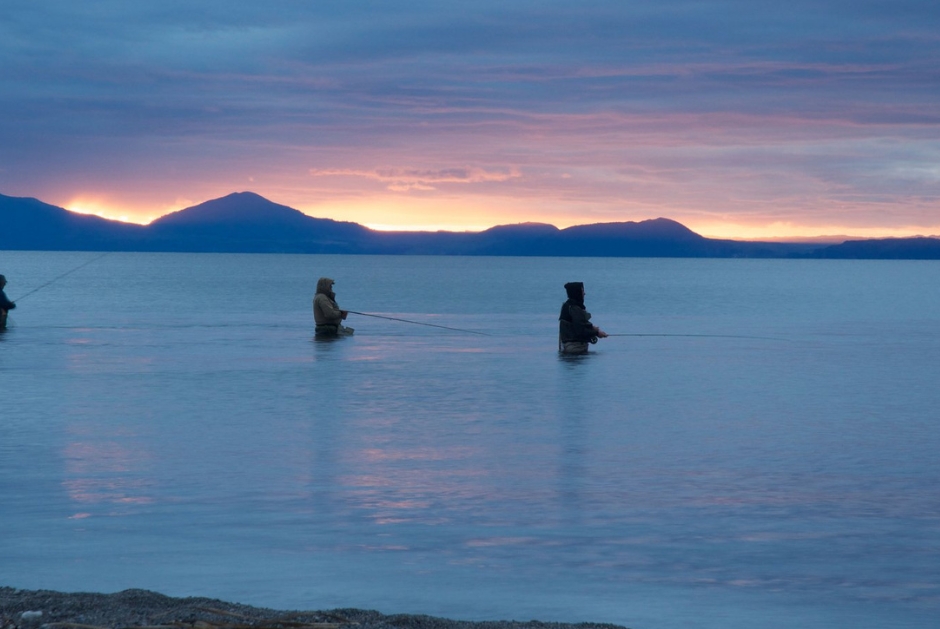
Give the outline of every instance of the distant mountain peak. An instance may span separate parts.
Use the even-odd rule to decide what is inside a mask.
[[[234,193],[174,212],[155,220],[151,225],[156,227],[169,226],[177,227],[186,225],[191,226],[223,223],[232,224],[264,224],[302,221],[311,218],[298,210],[271,201],[255,193],[247,191]]]
[[[634,238],[656,240],[695,241],[702,241],[707,239],[673,219],[661,218],[645,220],[637,222],[633,221],[589,224],[573,226],[562,230],[563,234],[570,237],[612,238]]]
[[[550,224],[538,222],[525,222],[523,223],[498,225],[485,230],[481,233],[490,234],[511,234],[515,235],[530,234],[534,235],[545,234],[554,234],[560,230],[555,226]]]

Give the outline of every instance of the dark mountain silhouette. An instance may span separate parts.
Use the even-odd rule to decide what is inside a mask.
[[[136,243],[140,243],[145,235],[145,227],[103,219],[99,217],[74,213],[32,198],[17,198],[0,195],[0,249],[17,250],[108,250],[116,247],[124,249]]]
[[[154,245],[172,251],[289,252],[349,253],[358,252],[359,244],[367,240],[371,231],[355,223],[313,218],[287,206],[276,204],[250,191],[233,194],[166,215],[148,225],[148,233]]]
[[[378,232],[353,223],[311,217],[250,192],[239,192],[175,212],[143,226],[76,214],[34,199],[0,195],[0,250],[104,250],[127,251],[325,253],[460,255],[663,257],[783,257],[940,259],[940,239],[928,238],[852,241],[830,246],[808,243],[746,242],[706,238],[669,219],[582,225],[563,229],[540,223],[501,225],[479,232]]]
[[[658,256],[681,257],[708,255],[710,240],[695,233],[679,223],[665,218],[658,218],[649,221],[582,225],[570,227],[561,231],[560,239],[569,255],[588,256],[594,255],[605,256],[616,256],[627,248],[635,256]]]
[[[840,259],[940,259],[940,239],[929,237],[913,237],[911,238],[896,238],[847,241],[841,244],[824,247],[814,253],[814,257]]]

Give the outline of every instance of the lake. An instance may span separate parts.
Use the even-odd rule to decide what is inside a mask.
[[[21,301],[9,329],[0,335],[0,585],[75,592],[146,588],[177,596],[199,595],[283,609],[354,607],[478,620],[606,621],[639,628],[933,627],[940,613],[940,262],[169,254],[1,252],[0,265],[12,300],[78,267]],[[594,321],[614,337],[600,340],[586,357],[564,358],[557,354],[557,318],[567,281],[584,281]],[[350,314],[354,337],[315,342],[310,302],[319,276],[333,277],[340,307],[415,323]]]

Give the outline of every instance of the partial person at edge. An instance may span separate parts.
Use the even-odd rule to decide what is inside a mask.
[[[569,282],[564,285],[568,298],[562,306],[559,318],[559,351],[563,354],[588,354],[589,343],[596,343],[598,338],[605,338],[609,335],[590,322],[591,314],[585,310],[584,300],[586,293],[582,282]]]
[[[8,311],[16,308],[16,304],[8,299],[3,289],[7,283],[6,279],[4,275],[0,275],[0,329],[5,329],[7,323]]]
[[[315,335],[319,337],[328,337],[354,334],[353,328],[342,326],[342,321],[346,319],[349,311],[341,310],[335,300],[335,294],[332,289],[335,280],[321,276],[317,284],[316,294],[313,300],[313,312],[316,326]]]

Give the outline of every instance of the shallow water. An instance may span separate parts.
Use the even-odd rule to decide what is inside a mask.
[[[0,335],[0,583],[25,588],[114,591],[135,586],[175,595],[203,595],[280,608],[361,607],[471,619],[506,618],[614,622],[632,627],[931,627],[940,611],[939,387],[940,264],[933,262],[489,258],[140,254],[114,253],[21,300],[11,329]],[[556,354],[557,315],[565,281],[584,280],[595,321],[616,336],[599,342],[588,357],[564,359]],[[313,341],[310,300],[319,275],[334,277],[341,307],[488,334],[479,335],[350,314],[355,336],[330,342]],[[13,299],[96,256],[88,253],[2,252],[0,263]]]

